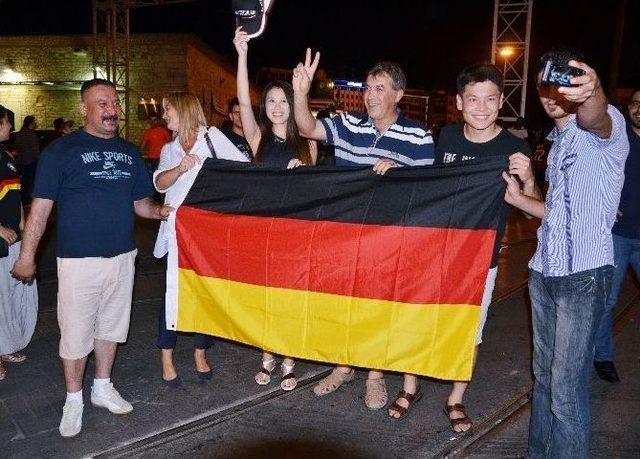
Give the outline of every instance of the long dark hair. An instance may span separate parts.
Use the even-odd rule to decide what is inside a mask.
[[[260,142],[255,157],[256,162],[260,162],[262,158],[262,154],[266,145],[274,139],[275,135],[272,130],[273,124],[266,114],[266,105],[267,95],[271,89],[276,88],[282,89],[285,95],[290,111],[289,118],[287,119],[285,144],[295,149],[298,153],[298,158],[306,164],[311,164],[311,158],[308,141],[300,136],[295,121],[293,113],[293,88],[287,81],[277,80],[267,84],[262,92],[258,120],[261,136]]]

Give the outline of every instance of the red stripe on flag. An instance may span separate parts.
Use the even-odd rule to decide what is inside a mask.
[[[367,225],[326,221],[314,221],[276,217],[265,217],[225,214],[188,207],[180,207],[176,222],[180,268],[190,269],[202,276],[231,280],[251,284],[417,304],[480,304],[492,253],[495,230],[486,230]]]

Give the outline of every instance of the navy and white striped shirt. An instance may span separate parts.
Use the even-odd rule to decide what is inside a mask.
[[[609,105],[608,112],[612,120],[612,134],[606,140],[578,127],[574,114],[562,131],[554,128],[547,138],[554,143],[549,153],[546,175],[549,185],[545,205],[545,214],[538,232],[538,247],[528,266],[548,277],[563,276],[586,270],[614,264],[611,229],[614,224],[624,178],[624,167],[629,148],[623,115],[614,107]]]
[[[396,121],[384,133],[380,133],[368,116],[354,113],[343,113],[338,116],[321,120],[326,132],[327,143],[335,146],[336,167],[351,167],[363,165],[372,165],[381,158],[387,158],[393,160],[401,166],[412,166],[431,165],[434,160],[434,147],[431,132],[418,124],[399,115]]]

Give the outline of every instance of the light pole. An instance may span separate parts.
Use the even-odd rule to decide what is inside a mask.
[[[507,66],[509,58],[514,55],[514,48],[510,46],[501,47],[498,51],[499,56],[502,57],[503,61],[503,77],[506,78],[507,76]]]

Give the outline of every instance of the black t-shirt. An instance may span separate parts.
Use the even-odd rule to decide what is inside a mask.
[[[241,152],[250,160],[248,161],[253,161],[253,155],[250,146],[245,137],[239,135],[229,128],[228,130],[223,130],[221,131],[236,147]]]
[[[92,136],[82,129],[63,137],[48,146],[42,154],[37,168],[34,197],[55,200],[58,208],[57,231],[57,256],[69,258],[92,257],[113,257],[133,250],[135,246],[133,235],[134,219],[134,201],[153,195],[153,189],[146,167],[137,148],[132,144],[118,137],[107,139]]]
[[[463,130],[464,124],[457,124],[442,128],[435,150],[435,164],[457,163],[469,160],[487,158],[504,157],[505,170],[508,166],[508,158],[512,153],[520,152],[531,158],[531,150],[527,142],[515,136],[504,129],[494,138],[484,143],[477,143],[467,140]],[[505,229],[508,210],[508,205],[503,201],[500,212],[497,234],[491,266],[497,267],[500,245]]]
[[[0,224],[13,230],[20,236],[19,223],[20,225],[21,211],[20,178],[15,165],[11,157],[4,151],[0,150]]]

